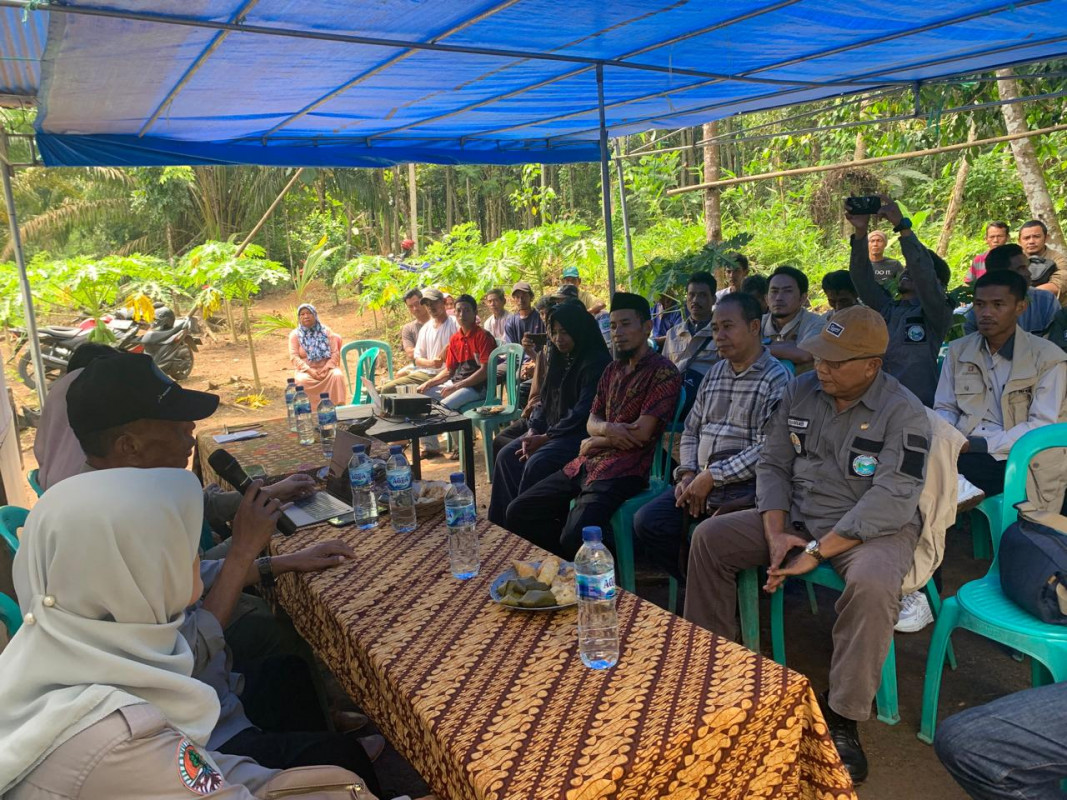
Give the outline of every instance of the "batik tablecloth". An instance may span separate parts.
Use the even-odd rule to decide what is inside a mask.
[[[482,520],[479,524],[483,567],[478,578],[458,582],[449,575],[444,517],[438,511],[409,534],[396,534],[386,522],[376,531],[314,527],[274,542],[277,553],[291,552],[315,541],[340,535],[356,550],[357,558],[348,565],[313,575],[286,574],[279,581],[279,597],[299,629],[349,692],[442,799],[454,800],[593,800],[597,798],[671,798],[683,800],[718,798],[854,798],[850,780],[834,749],[808,679],[623,591],[618,598],[622,658],[614,668],[597,672],[583,666],[578,655],[576,610],[525,613],[498,606],[488,596],[489,583],[515,559],[537,559],[545,555],[527,542]]]

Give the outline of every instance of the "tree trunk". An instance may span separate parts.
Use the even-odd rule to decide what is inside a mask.
[[[326,199],[327,195],[326,174],[324,170],[320,169],[318,173],[318,179],[316,183],[319,208],[320,214],[325,214],[326,210]]]
[[[418,221],[417,198],[416,168],[414,163],[409,163],[408,170],[409,216],[409,237],[415,244],[412,250],[412,254],[418,254],[420,249],[418,243]]]
[[[1032,138],[1022,138],[1010,141],[1017,168],[1031,212],[1035,218],[1045,223],[1048,228],[1049,238],[1054,247],[1064,249],[1064,238],[1056,214],[1054,205],[1047,186],[1044,173],[1038,161]],[[1000,106],[1009,135],[1028,131],[1024,104],[1019,103]],[[999,96],[1003,100],[1014,100],[1022,95],[1011,69],[997,70]]]
[[[963,202],[966,183],[970,168],[970,162],[968,158],[968,151],[963,151],[960,161],[953,190],[947,207],[943,227],[935,251],[942,258],[946,255],[954,225]],[[972,117],[970,124],[968,136],[968,142],[974,142],[977,136],[975,123]]]
[[[239,341],[231,306],[230,301],[224,298],[223,303],[225,310],[229,327],[230,327],[231,336],[235,345],[239,344]]]
[[[259,374],[251,327],[251,322],[249,310],[250,304],[250,299],[246,297],[243,304],[244,318],[246,329],[247,341],[249,349],[254,381],[255,390],[257,394],[262,394],[262,386]]]
[[[718,189],[709,189],[704,191],[704,209],[706,238],[708,242],[721,242],[722,238],[720,193]],[[720,173],[720,146],[716,143],[704,144],[703,178],[705,182],[718,180]],[[705,140],[714,138],[718,131],[717,121],[703,124],[702,135]]]
[[[445,174],[445,197],[446,201],[445,205],[446,213],[446,229],[450,232],[455,225],[453,187],[453,168],[447,165],[444,170]]]
[[[547,217],[545,208],[547,200],[548,178],[548,164],[540,164],[540,183],[538,209],[538,215],[541,226],[550,221]]]

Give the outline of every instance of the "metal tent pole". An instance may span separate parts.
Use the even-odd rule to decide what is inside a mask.
[[[0,130],[0,153],[3,157],[0,169],[13,249],[18,270],[20,287],[23,299],[26,328],[36,376],[37,392],[42,410],[48,393],[45,383],[45,372],[37,330],[31,290],[28,278],[18,224],[11,182],[11,168],[7,162],[7,133]]]
[[[605,110],[603,84],[603,64],[597,64],[596,73],[599,119],[599,138],[603,207],[609,292],[612,296],[616,290],[612,220],[611,193],[607,131],[605,119]]]
[[[622,218],[625,241],[625,249],[628,271],[628,290],[634,292],[634,264],[631,231],[629,224],[622,160],[621,161],[619,142],[615,139],[615,162],[618,174],[620,198],[620,209]]]

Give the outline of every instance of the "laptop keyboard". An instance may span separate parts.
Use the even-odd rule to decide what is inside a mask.
[[[349,510],[348,506],[325,492],[317,492],[316,494],[303,500],[297,501],[294,505],[312,517],[327,518],[339,512],[345,512]]]

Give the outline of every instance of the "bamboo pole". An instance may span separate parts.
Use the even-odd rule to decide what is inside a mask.
[[[950,152],[1048,134],[1067,130],[1067,124],[1061,124],[1022,133],[1006,135],[979,140],[885,156],[876,157],[853,161],[784,170],[692,185],[668,190],[667,196],[712,188],[724,188],[751,182],[831,171],[846,168],[851,168]]]
[[[276,208],[304,171],[304,167],[300,167],[293,175],[289,181],[262,216],[240,245],[234,255],[235,260],[241,256],[254,237],[261,229]]]

